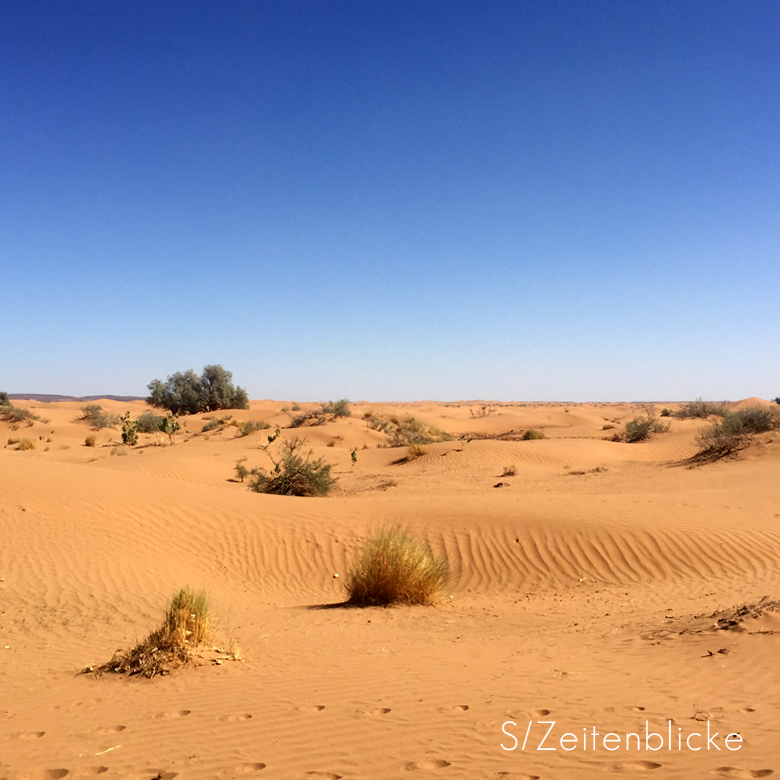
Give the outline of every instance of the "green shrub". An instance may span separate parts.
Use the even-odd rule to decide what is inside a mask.
[[[82,415],[77,419],[86,423],[97,430],[105,428],[115,428],[120,424],[120,419],[116,414],[105,412],[100,404],[90,404],[82,408]]]
[[[521,440],[537,440],[546,438],[544,432],[538,430],[532,429],[527,429],[524,433]]]
[[[153,632],[142,642],[124,653],[118,651],[110,661],[94,670],[98,675],[108,672],[138,675],[149,678],[170,673],[171,670],[190,661],[194,650],[208,641],[211,632],[209,611],[204,593],[195,594],[190,588],[183,588],[173,599],[160,628]]]
[[[351,411],[349,407],[349,403],[347,399],[341,399],[337,401],[331,401],[321,404],[323,414],[330,414],[336,417],[346,417],[351,416]]]
[[[174,436],[180,431],[180,425],[177,416],[174,414],[169,414],[167,417],[163,418],[160,428],[161,432],[168,436],[169,444],[172,444]]]
[[[663,408],[660,414],[661,417],[670,417],[674,414],[672,410],[668,408]]]
[[[293,403],[291,407],[291,410],[294,411],[301,411],[301,406],[297,403]]]
[[[235,471],[236,479],[240,480],[243,484],[245,478],[249,475],[250,472],[244,464],[247,458],[243,458],[235,463]]]
[[[176,415],[218,411],[222,409],[249,409],[248,396],[243,388],[234,386],[232,382],[232,373],[217,365],[205,366],[200,377],[191,369],[185,372],[178,372],[168,377],[165,383],[157,379],[149,383],[148,388],[150,392],[147,402],[153,406],[166,409]]]
[[[398,529],[385,529],[369,539],[360,552],[355,555],[348,572],[346,586],[350,603],[359,606],[376,606],[396,603],[411,604],[429,604],[434,602],[441,592],[448,579],[448,567],[445,560],[434,557],[429,548],[410,535]]]
[[[11,406],[11,402],[7,392],[0,392],[0,406]]]
[[[128,446],[135,446],[138,442],[138,434],[136,421],[132,420],[128,411],[121,418],[122,426],[122,430],[121,434],[123,443]]]
[[[653,410],[649,409],[644,417],[637,417],[626,423],[625,430],[622,437],[625,442],[630,443],[635,443],[649,439],[654,434],[665,432],[669,430],[669,426],[662,423],[656,418]]]
[[[12,406],[11,403],[0,405],[0,420],[12,423],[28,422],[30,425],[34,421],[43,419],[36,414],[28,409]]]
[[[780,397],[775,397],[777,398],[772,399],[774,403],[780,405]]]
[[[328,494],[337,481],[331,474],[331,465],[324,463],[322,459],[311,460],[311,450],[305,457],[300,453],[306,443],[305,439],[294,438],[283,442],[280,458],[276,460],[270,455],[274,467],[269,473],[260,468],[255,468],[250,471],[251,478],[248,485],[253,492],[292,496],[324,496]]]
[[[149,434],[159,432],[161,431],[164,418],[149,411],[144,411],[136,420],[137,431],[140,433],[145,433]]]
[[[674,416],[681,419],[692,418],[698,418],[705,419],[713,415],[724,417],[727,412],[724,405],[702,400],[702,397],[683,405],[678,411],[674,413]]]

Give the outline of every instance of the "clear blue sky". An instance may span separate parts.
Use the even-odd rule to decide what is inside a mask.
[[[780,6],[775,0],[720,2],[489,2],[438,1],[211,2],[34,0],[3,3],[0,57],[0,389],[12,392],[145,394],[149,380],[220,362],[254,398],[331,399],[662,400],[780,395]]]

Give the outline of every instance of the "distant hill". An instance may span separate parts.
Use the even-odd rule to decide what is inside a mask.
[[[62,401],[89,402],[102,399],[120,401],[126,402],[130,401],[145,400],[145,397],[104,394],[100,395],[81,396],[79,397],[66,395],[48,394],[9,394],[9,399],[16,400],[32,400],[40,402],[57,402]]]

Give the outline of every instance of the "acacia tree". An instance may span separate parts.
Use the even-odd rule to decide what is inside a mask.
[[[191,369],[185,372],[178,372],[168,377],[165,383],[155,378],[148,386],[150,393],[146,401],[153,406],[167,409],[175,415],[182,414],[193,414],[206,411],[216,411],[222,409],[249,409],[248,397],[244,389],[233,385],[231,372],[225,370],[219,365],[210,365],[205,367],[200,377]]]

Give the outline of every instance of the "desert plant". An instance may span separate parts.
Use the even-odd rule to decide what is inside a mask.
[[[249,475],[250,472],[244,464],[247,458],[243,458],[235,463],[235,471],[236,479],[243,483],[245,478]]]
[[[136,420],[137,431],[140,433],[155,433],[161,431],[162,425],[164,418],[149,411],[144,411]]]
[[[322,412],[327,415],[332,415],[335,417],[347,417],[351,415],[351,411],[349,407],[349,403],[348,399],[341,399],[337,401],[331,401],[321,404]]]
[[[726,413],[725,405],[706,401],[701,398],[697,398],[696,400],[685,404],[673,415],[679,419],[694,418],[698,418],[705,419],[712,415],[716,415],[720,417],[724,417]]]
[[[373,413],[367,413],[363,416],[369,428],[382,432],[386,435],[389,446],[394,447],[408,446],[410,444],[427,444],[435,442],[452,440],[448,434],[432,426],[426,424],[411,416],[402,419],[396,416],[384,418]]]
[[[390,528],[379,532],[368,540],[360,551],[355,555],[349,568],[346,584],[350,604],[361,606],[376,606],[396,603],[413,604],[430,604],[436,600],[448,578],[448,568],[446,560],[435,557],[427,546],[400,529]]]
[[[200,377],[191,369],[185,372],[178,372],[168,377],[165,383],[157,379],[149,383],[148,388],[150,392],[147,401],[150,405],[166,409],[174,414],[193,414],[206,411],[217,411],[223,409],[249,409],[247,393],[243,388],[234,386],[232,382],[232,373],[217,365],[205,366]]]
[[[189,588],[183,588],[174,596],[160,628],[150,633],[146,639],[126,652],[117,652],[110,661],[94,670],[98,675],[108,672],[138,675],[149,678],[170,673],[174,668],[190,662],[193,650],[205,643],[210,636],[210,620],[205,595],[201,593],[196,594]]]
[[[293,403],[291,407],[291,410],[294,411],[301,411],[301,406],[297,403]]]
[[[775,398],[771,400],[776,404],[780,405],[780,395],[779,397],[775,397]]]
[[[306,443],[305,439],[295,438],[283,442],[280,456],[277,461],[265,450],[275,466],[269,473],[260,468],[255,468],[250,471],[251,478],[248,485],[253,492],[292,496],[324,496],[328,494],[337,481],[331,474],[331,465],[324,463],[322,459],[311,460],[312,451],[304,456],[302,450]]]
[[[516,476],[517,472],[517,467],[514,465],[508,465],[510,466],[505,466],[501,475],[503,477]]]
[[[662,423],[657,419],[653,410],[649,409],[644,417],[637,417],[626,423],[625,430],[622,437],[625,442],[630,443],[635,443],[649,439],[653,434],[665,432],[669,430],[669,426]]]
[[[469,409],[471,418],[483,418],[488,416],[496,410],[483,403],[477,410]]]
[[[13,423],[27,422],[29,426],[34,421],[43,419],[30,410],[14,406],[10,403],[0,405],[0,420],[15,424]]]
[[[602,430],[610,430],[615,428],[614,424],[610,423],[604,423],[606,424],[602,425]]]
[[[89,404],[81,409],[82,415],[76,420],[85,422],[93,428],[98,430],[105,428],[114,428],[119,425],[120,419],[116,414],[110,413],[103,410],[101,405],[97,404]]]
[[[259,430],[266,430],[271,428],[270,424],[264,420],[247,420],[249,421],[244,421],[237,424],[238,436],[243,437],[247,436]]]
[[[546,437],[543,431],[541,431],[534,429],[527,429],[524,433],[521,440],[534,440],[545,439]]]
[[[0,406],[10,406],[11,402],[9,396],[7,392],[0,392]]]
[[[173,439],[176,433],[180,432],[180,425],[177,416],[174,414],[170,414],[164,418],[161,424],[160,429],[161,432],[168,436],[169,444],[173,444]]]
[[[660,414],[661,417],[671,417],[673,414],[672,410],[668,408],[663,408]]]
[[[407,450],[406,461],[409,462],[414,460],[427,454],[427,449],[425,445],[417,442],[410,442],[407,446]]]
[[[130,417],[130,412],[128,411],[121,417],[122,427],[121,435],[123,444],[130,446],[135,446],[138,442],[137,422]]]
[[[85,446],[90,447],[96,447],[96,437],[94,434],[90,434],[85,437]]]
[[[36,444],[33,440],[26,438],[22,438],[17,448],[18,451],[23,451],[32,450],[36,448]]]
[[[7,440],[7,446],[11,446],[11,445],[19,443],[20,439],[18,438],[9,437]]]

